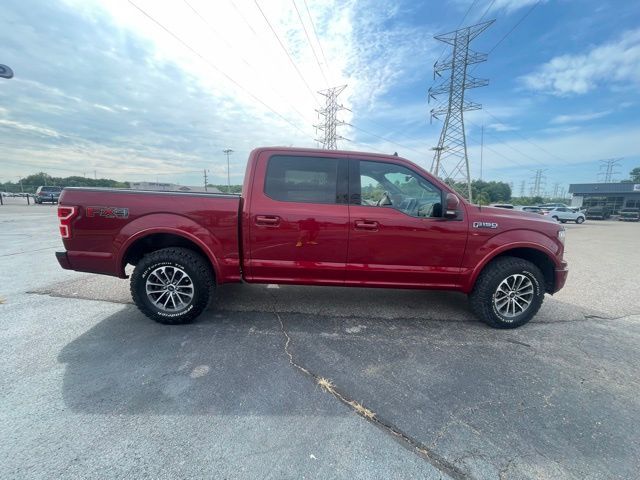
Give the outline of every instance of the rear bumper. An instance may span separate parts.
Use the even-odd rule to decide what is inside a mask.
[[[64,269],[92,273],[121,277],[126,278],[124,271],[119,271],[111,253],[101,252],[64,251],[65,252],[56,252],[56,257],[60,266]]]
[[[555,278],[554,291],[551,293],[555,293],[564,287],[569,271],[567,262],[563,261],[560,267],[555,269]]]
[[[55,252],[56,258],[58,262],[62,268],[68,270],[72,270],[67,254],[67,252]]]

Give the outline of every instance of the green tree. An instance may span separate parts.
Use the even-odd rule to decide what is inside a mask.
[[[640,183],[640,167],[634,167],[630,172],[630,178],[631,182],[636,183]]]

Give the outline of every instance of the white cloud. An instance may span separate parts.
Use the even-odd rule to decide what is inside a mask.
[[[538,68],[534,72],[520,78],[524,86],[531,90],[541,91],[559,96],[578,95],[587,93],[597,88],[611,84],[640,84],[640,29],[625,31],[617,40],[594,47],[586,53],[579,54],[558,56]]]
[[[226,178],[226,164],[220,151],[228,146],[235,150],[231,174],[241,179],[249,150],[258,145],[315,146],[313,124],[318,122],[316,110],[324,99],[314,92],[327,87],[322,70],[331,85],[349,84],[340,100],[355,113],[371,113],[391,87],[409,83],[425,70],[424,60],[437,47],[430,30],[400,21],[399,6],[393,1],[318,0],[308,2],[313,25],[301,0],[295,0],[321,66],[317,62],[291,0],[262,0],[258,2],[309,86],[301,80],[253,0],[216,1],[188,0],[206,21],[201,20],[184,2],[133,1],[190,46],[196,54],[125,1],[93,0],[65,0],[65,5],[50,3],[39,15],[20,3],[0,5],[0,31],[10,31],[21,43],[11,42],[8,54],[15,59],[16,76],[0,94],[5,135],[2,147],[15,166],[11,174],[25,174],[51,164],[52,157],[64,159],[64,168],[81,172],[89,166],[112,172],[113,178],[126,179],[127,172],[181,171],[183,161],[191,165],[185,171],[208,166],[217,182]],[[39,138],[45,135],[53,137],[60,134],[55,146]],[[341,119],[352,122],[352,112],[344,111]],[[17,24],[20,31],[13,32],[9,26]],[[63,25],[65,37],[58,36]],[[128,149],[124,159],[117,157]],[[314,25],[321,43],[314,36]]]
[[[511,13],[522,8],[535,4],[539,0],[496,0],[493,4],[493,10],[499,10],[504,9],[507,13]]]
[[[558,115],[554,117],[551,121],[552,124],[563,124],[581,122],[587,122],[591,120],[599,119],[612,113],[612,110],[605,110],[605,111],[585,113],[581,114],[568,114]]]
[[[53,137],[57,138],[61,136],[60,133],[53,129],[37,125],[25,123],[20,122],[11,120],[4,119],[0,119],[0,129],[5,129],[5,131],[10,129],[17,130],[22,132],[33,133],[41,136],[48,137]]]
[[[488,125],[487,124],[487,128],[498,132],[506,132],[518,130],[519,128],[515,126],[503,123],[493,123]]]

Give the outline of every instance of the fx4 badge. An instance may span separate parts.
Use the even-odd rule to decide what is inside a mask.
[[[498,228],[498,223],[492,222],[473,222],[473,228],[487,228],[494,229]]]
[[[97,217],[95,216],[106,218],[120,218],[124,219],[128,218],[129,214],[128,208],[116,207],[89,206],[85,208],[87,217]]]

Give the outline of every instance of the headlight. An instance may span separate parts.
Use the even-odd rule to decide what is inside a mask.
[[[558,238],[560,242],[564,245],[565,243],[565,233],[566,233],[564,228],[562,228],[562,229],[558,231]]]

